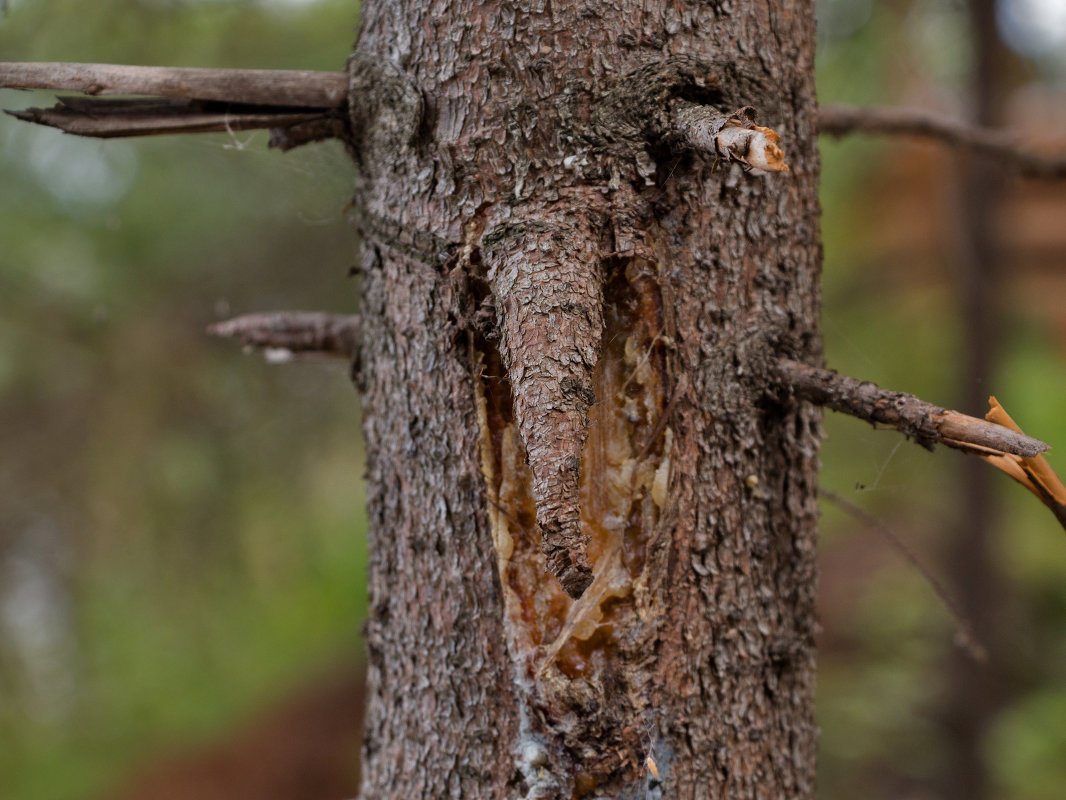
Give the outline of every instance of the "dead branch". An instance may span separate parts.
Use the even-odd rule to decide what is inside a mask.
[[[347,73],[301,71],[168,68],[93,64],[0,62],[0,88],[71,90],[90,94],[90,98],[64,97],[51,109],[32,108],[9,113],[21,120],[51,126],[72,134],[101,138],[264,129],[272,130],[271,145],[285,150],[314,141],[347,137]],[[101,99],[94,96],[108,94],[152,95],[145,99]]]
[[[178,99],[205,100],[251,105],[331,109],[343,107],[347,101],[348,73],[292,70],[216,69],[157,67],[80,63],[46,62],[0,62],[0,88],[56,90],[67,90],[95,96],[113,94],[154,96]]]
[[[684,101],[676,101],[673,108],[673,133],[689,147],[727,162],[736,161],[758,170],[770,172],[789,171],[783,153],[778,145],[779,135],[772,129],[756,125],[754,108],[746,106],[729,114],[723,114],[710,106]]]
[[[817,494],[877,533],[925,580],[957,625],[956,643],[977,663],[986,663],[988,659],[987,651],[976,637],[972,626],[938,579],[898,535],[888,526],[860,507],[833,491],[820,487]]]
[[[939,443],[968,452],[998,453],[1031,458],[1049,449],[1049,445],[1007,427],[936,406],[909,394],[884,390],[872,383],[859,381],[832,371],[813,367],[789,360],[782,360],[777,367],[780,380],[799,398],[877,424],[892,426],[928,449]]]
[[[359,317],[322,312],[279,311],[248,314],[209,326],[208,333],[218,337],[234,339],[250,349],[257,349],[284,355],[281,360],[296,354],[318,354],[352,360],[357,359],[361,338],[361,322]]]
[[[886,135],[902,135],[930,139],[999,161],[1026,176],[1045,179],[1056,179],[1066,177],[1066,154],[1041,154],[1018,144],[1016,137],[1009,132],[975,126],[923,110],[902,108],[868,108],[840,105],[826,105],[819,108],[818,124],[820,132],[837,137],[852,133],[862,133]]]
[[[339,119],[331,119],[322,112],[308,109],[286,109],[264,106],[239,106],[209,101],[158,99],[125,100],[66,97],[50,109],[32,108],[7,113],[21,120],[57,128],[71,134],[101,138],[211,132],[230,132],[257,129],[288,130],[295,127],[327,122],[332,126],[344,125]],[[331,133],[337,133],[336,127],[330,127]]]

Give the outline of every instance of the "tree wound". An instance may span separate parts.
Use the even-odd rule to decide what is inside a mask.
[[[579,597],[592,581],[592,568],[587,557],[587,536],[581,532],[579,486],[581,471],[581,453],[588,435],[589,410],[596,398],[591,386],[600,348],[603,327],[600,260],[589,220],[567,202],[551,206],[506,209],[506,218],[496,225],[489,225],[481,241],[497,315],[502,361],[509,377],[513,399],[513,411],[532,474],[532,494],[546,567],[571,597]]]

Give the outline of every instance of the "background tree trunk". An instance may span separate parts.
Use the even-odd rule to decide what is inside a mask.
[[[810,4],[497,2],[367,1],[352,67],[356,140],[356,213],[364,235],[362,384],[369,462],[370,562],[369,685],[363,785],[365,798],[646,797],[812,797],[816,730],[812,721],[816,487],[819,412],[771,391],[773,366],[781,356],[818,361],[819,257],[812,10]],[[675,101],[711,105],[726,113],[748,104],[783,137],[792,173],[767,177],[679,149],[661,122]],[[586,545],[594,580],[581,570]]]
[[[963,341],[960,407],[969,413],[980,413],[997,383],[1002,339],[1004,335],[1002,257],[1004,247],[999,231],[1005,176],[995,164],[966,157],[959,162],[959,231],[954,260],[959,292]],[[1006,590],[1002,568],[996,561],[994,540],[1002,510],[996,476],[976,459],[963,459],[958,467],[960,481],[959,520],[946,550],[946,567],[965,616],[973,623],[977,637],[997,651],[1005,647],[1002,636]],[[940,713],[945,732],[945,767],[938,789],[946,800],[982,800],[996,795],[984,750],[990,729],[1013,692],[1010,677],[976,662],[957,647],[951,652],[944,671],[947,688]],[[973,45],[973,63],[970,99],[974,123],[991,128],[1003,125],[1011,62],[1009,53],[998,35],[996,0],[969,0],[968,7]]]

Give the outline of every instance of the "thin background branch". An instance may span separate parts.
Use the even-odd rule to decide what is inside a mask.
[[[1016,136],[1006,131],[971,125],[948,117],[917,109],[887,107],[883,108],[836,105],[824,105],[819,108],[819,132],[836,137],[854,133],[890,135],[902,135],[933,140],[996,160],[1026,176],[1045,179],[1057,179],[1066,177],[1066,154],[1043,154],[1022,146],[1017,141]]]
[[[952,599],[941,582],[922,562],[903,540],[888,526],[860,507],[833,491],[820,487],[818,491],[819,496],[825,499],[879,535],[912,567],[922,576],[957,625],[956,643],[977,663],[986,663],[988,659],[987,649],[978,641],[971,625],[960,608]]]

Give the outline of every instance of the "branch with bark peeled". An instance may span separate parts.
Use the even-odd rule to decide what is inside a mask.
[[[789,360],[779,362],[778,373],[782,382],[798,398],[877,424],[892,426],[930,450],[937,443],[972,453],[975,447],[1031,458],[1049,449],[1049,445],[1003,426],[934,405],[909,394],[885,390],[871,383],[840,375],[834,371],[813,367]]]
[[[17,89],[69,90],[93,96],[106,95],[147,95],[170,98],[208,100],[255,105],[336,108],[343,106],[347,96],[347,73],[288,70],[181,68],[59,62],[0,62],[0,87]]]

